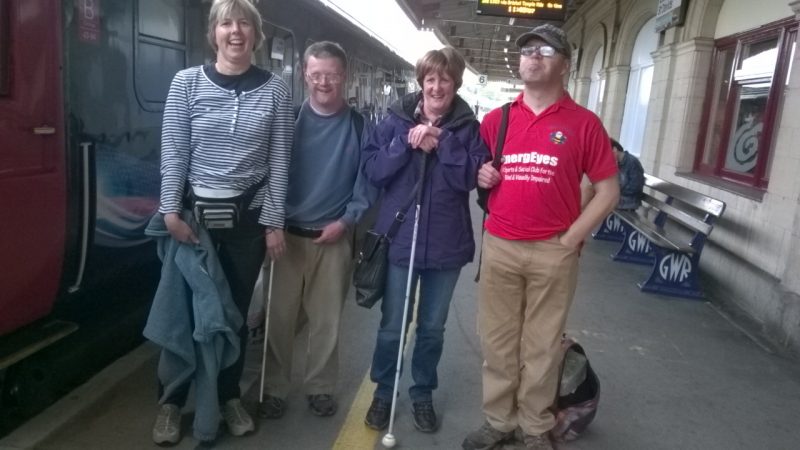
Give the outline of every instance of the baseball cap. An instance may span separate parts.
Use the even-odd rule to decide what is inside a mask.
[[[518,37],[515,42],[518,47],[522,47],[527,41],[533,38],[537,38],[545,42],[555,48],[557,52],[562,54],[569,58],[571,57],[571,47],[567,40],[565,31],[551,24],[544,24],[536,27]]]

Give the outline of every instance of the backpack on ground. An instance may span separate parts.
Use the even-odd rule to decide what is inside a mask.
[[[600,393],[599,379],[590,364],[582,346],[570,338],[563,336],[562,341],[562,348],[564,352],[559,380],[559,392],[553,409],[556,416],[556,425],[550,432],[553,439],[560,441],[570,441],[579,437],[593,420],[596,414]]]

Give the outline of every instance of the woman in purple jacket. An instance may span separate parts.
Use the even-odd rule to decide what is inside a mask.
[[[384,298],[381,307],[382,317],[371,369],[371,379],[378,385],[364,423],[378,431],[388,425],[390,414],[412,240],[414,207],[406,208],[419,177],[423,158],[427,158],[422,193],[412,291],[421,283],[412,369],[414,384],[409,390],[413,406],[414,425],[419,431],[432,432],[439,428],[432,402],[432,392],[437,386],[437,368],[443,349],[444,329],[450,302],[461,268],[473,259],[475,247],[469,207],[469,192],[475,187],[478,169],[490,156],[479,135],[479,124],[471,108],[456,92],[461,85],[465,64],[463,58],[452,48],[428,51],[416,64],[416,75],[423,92],[407,94],[390,107],[388,116],[378,124],[367,143],[364,170],[369,180],[383,192],[382,200],[375,230],[386,233],[400,209],[408,215],[393,240],[389,252],[389,267]]]

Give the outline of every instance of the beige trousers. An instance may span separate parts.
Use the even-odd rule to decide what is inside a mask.
[[[482,372],[483,382],[483,411],[490,425],[500,431],[512,431],[518,426],[527,434],[539,435],[548,431],[555,425],[555,417],[549,409],[555,401],[561,360],[560,341],[575,291],[578,262],[578,251],[562,246],[557,237],[544,241],[512,241],[493,236],[487,232],[484,236],[479,292],[478,327],[484,360]]]
[[[290,389],[295,336],[306,322],[309,330],[308,345],[305,351],[305,362],[304,388],[307,395],[332,394],[336,386],[338,367],[338,340],[341,313],[351,282],[353,260],[352,233],[345,234],[336,244],[315,245],[312,239],[285,233],[286,252],[275,264],[265,376],[266,389],[269,394],[281,398],[286,398]]]

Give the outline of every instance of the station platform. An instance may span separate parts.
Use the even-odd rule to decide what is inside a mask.
[[[564,450],[714,449],[792,449],[800,447],[800,361],[774,351],[757,333],[730,319],[730,315],[705,301],[684,300],[642,293],[635,284],[645,278],[650,268],[610,261],[609,256],[617,244],[590,240],[583,249],[578,289],[567,331],[584,346],[601,383],[601,399],[596,419],[581,439],[555,447]],[[49,409],[0,441],[0,450],[31,448],[46,450],[110,449],[119,450],[157,448],[151,441],[151,428],[157,410],[155,376],[157,348],[147,343],[109,367]],[[368,371],[379,319],[379,310],[360,309],[351,298],[345,307],[341,341],[339,410],[334,417],[322,418],[310,414],[299,382],[288,399],[289,411],[279,420],[257,419],[257,432],[239,439],[223,433],[217,443],[218,449],[380,449],[383,434],[368,429],[362,422],[373,393]],[[414,430],[408,397],[409,371],[403,376],[395,430],[399,449],[459,449],[464,436],[482,423],[479,341],[476,332],[476,286],[473,280],[476,268],[471,264],[463,269],[448,319],[444,354],[439,369],[440,386],[433,398],[442,423],[438,432],[427,435]],[[243,382],[245,407],[255,414],[261,349],[257,343],[249,347],[247,368]],[[195,448],[190,428],[192,419],[191,404],[184,411],[184,439],[174,448],[179,450]],[[296,351],[295,380],[301,379],[302,351]],[[297,348],[304,348],[302,333]]]

